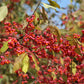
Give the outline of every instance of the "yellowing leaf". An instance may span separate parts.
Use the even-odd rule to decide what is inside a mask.
[[[55,53],[52,49],[52,53],[55,58]]]
[[[51,72],[51,75],[53,78],[54,81],[56,79],[56,75],[55,72]]]
[[[40,30],[41,30],[40,26],[35,26],[35,29]]]
[[[60,57],[60,61],[62,65],[64,65],[64,61],[62,57]]]
[[[23,29],[27,26],[28,22],[25,20],[22,21]]]
[[[38,20],[37,20],[39,17],[39,15],[36,11],[35,14],[35,24],[39,23],[38,22]]]
[[[73,61],[71,66],[70,64],[71,69],[73,74],[75,75],[77,70],[76,68],[77,64],[74,62]]]
[[[22,69],[22,70],[25,74],[28,70],[29,68],[29,57],[26,55],[23,60]]]
[[[44,20],[40,20],[40,24],[43,24],[44,22]]]
[[[8,48],[8,42],[4,42],[3,47],[2,45],[1,51],[2,53],[6,51]]]
[[[60,29],[61,35],[63,35],[67,34],[67,30],[63,29]]]
[[[76,68],[76,64],[75,63],[71,65],[75,67],[72,67],[72,72],[75,76],[77,69]]]
[[[17,57],[16,56],[15,62],[13,68],[13,72],[14,72],[22,67],[22,61],[23,59],[26,55],[26,53],[24,53],[22,54]]]
[[[4,43],[0,51],[0,52],[4,53],[8,48],[8,43],[10,40],[6,42],[4,42]]]
[[[74,0],[70,0],[71,4],[73,1]]]
[[[8,14],[8,10],[7,6],[3,6],[1,7],[0,8],[0,22],[4,20],[4,19],[7,15]]]
[[[77,47],[75,50],[75,52],[81,55],[81,52],[79,48]]]
[[[77,33],[77,28],[74,24],[74,27],[70,28],[69,30],[69,34]]]
[[[71,45],[75,45],[77,48],[76,47],[75,52],[81,55],[81,52],[78,46],[78,40],[73,38],[74,37],[70,36],[72,37],[68,36],[67,39]]]
[[[35,68],[38,72],[40,69],[40,67],[38,66],[36,58],[32,52],[32,58],[35,64]]]
[[[46,19],[47,21],[47,16],[46,16],[44,7],[42,7],[42,15],[45,23]]]
[[[50,5],[55,7],[60,8],[60,7],[55,1],[49,0],[48,0],[50,4]]]
[[[77,45],[77,44],[73,37],[69,36],[65,39],[67,39],[71,45]]]
[[[51,8],[56,10],[56,8],[50,5],[46,4],[42,2],[42,4],[43,4],[45,8]]]
[[[51,32],[55,35],[57,35],[57,37],[58,41],[59,41],[61,34],[60,30],[55,26],[54,26],[48,25],[50,26],[46,26],[50,28]]]
[[[66,14],[63,13],[61,19],[65,19],[66,15]]]

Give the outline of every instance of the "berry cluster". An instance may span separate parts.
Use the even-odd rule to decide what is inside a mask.
[[[25,84],[29,82],[29,80],[31,80],[35,82],[37,84],[37,83],[44,84],[68,84],[66,83],[73,84],[79,83],[83,84],[84,82],[84,49],[83,45],[76,43],[73,45],[71,45],[67,38],[62,36],[58,41],[57,37],[58,39],[57,35],[51,33],[51,31],[49,27],[44,30],[45,31],[36,30],[33,22],[35,18],[34,14],[33,16],[26,19],[26,20],[28,23],[28,25],[24,28],[23,29],[23,25],[21,25],[15,22],[11,23],[8,22],[4,23],[5,34],[4,37],[6,38],[1,38],[0,41],[0,48],[4,47],[3,46],[4,41],[8,41],[8,48],[5,52],[1,52],[0,61],[0,65],[3,66],[4,66],[4,64],[14,63],[14,59],[18,57],[17,56],[22,54],[26,52],[29,58],[30,63],[30,67],[29,71],[25,74],[22,70],[23,69],[16,70],[15,73],[19,76],[17,77],[22,77],[22,84]],[[73,35],[73,39],[76,40],[80,39],[81,38],[79,34],[74,33]],[[12,82],[14,83],[13,84],[17,83],[19,81],[17,80]],[[67,37],[70,37],[68,34]],[[34,73],[32,72],[34,69]],[[20,60],[19,58],[18,62]],[[12,57],[13,59],[11,59]],[[30,74],[31,72],[31,76]],[[22,31],[24,32],[21,32]]]

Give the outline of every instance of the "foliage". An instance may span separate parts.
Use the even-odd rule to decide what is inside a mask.
[[[30,3],[30,0],[28,0],[29,2],[22,0],[23,1],[17,0],[13,0],[9,1],[11,2],[7,1],[3,3],[9,5],[9,6],[4,6],[0,7],[1,10],[2,12],[0,18],[1,23],[0,36],[0,84],[69,84],[75,84],[84,83],[84,29],[83,31],[84,26],[84,22],[82,18],[82,15],[76,15],[71,13],[67,15],[66,14],[62,14],[61,19],[62,20],[62,24],[60,25],[65,25],[65,29],[59,29],[57,26],[49,25],[48,23],[49,21],[47,13],[45,9],[46,7],[55,9],[60,7],[56,2],[52,0],[48,0],[49,4],[43,3],[44,7],[42,5],[42,10],[37,11],[38,7],[40,6],[41,2],[39,2],[32,16],[24,16],[24,11],[21,15],[25,17],[19,21],[18,22],[18,17],[20,17],[19,13],[21,13],[22,12],[18,10],[16,11],[14,10],[20,7],[22,9],[21,4],[26,3],[31,4],[29,5],[31,8],[33,3],[34,5],[34,2]],[[10,13],[16,13],[17,17],[10,20],[10,18],[12,14]],[[45,24],[48,24],[48,25],[44,28],[41,26]],[[3,11],[1,8],[3,7],[5,7]],[[10,10],[9,9],[13,7],[15,8]],[[8,11],[8,16],[7,13],[7,9]],[[70,10],[72,11],[71,7]],[[18,15],[17,13],[18,11]]]
[[[7,6],[4,6],[0,7],[0,12],[1,10],[0,17],[0,21],[4,21],[3,20],[6,16],[8,13],[8,11]]]

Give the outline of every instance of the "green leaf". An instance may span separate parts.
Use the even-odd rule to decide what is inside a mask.
[[[53,78],[54,81],[56,79],[56,75],[55,72],[51,72],[51,75]]]
[[[9,64],[9,73],[11,73],[12,75],[13,71],[13,65],[11,64]]]
[[[49,0],[48,0],[50,4],[50,5],[55,7],[60,8],[60,7],[55,1]]]
[[[13,72],[14,72],[22,67],[22,61],[26,55],[26,53],[24,53],[22,54],[17,57],[16,56],[15,62],[13,68]]]
[[[51,8],[57,10],[55,9],[57,8],[50,5],[46,4],[42,2],[42,4],[43,4],[45,8]]]
[[[84,43],[81,42],[77,40],[78,44],[83,46],[84,48]]]
[[[75,52],[81,55],[81,52],[79,48],[77,47],[75,50]]]
[[[8,48],[8,42],[12,41],[10,40],[6,42],[4,42],[4,43],[0,51],[0,52],[4,53]]]
[[[1,7],[0,8],[0,22],[4,20],[4,19],[7,15],[8,14],[8,10],[7,6],[3,6]]]
[[[29,67],[29,59],[28,55],[26,55],[23,60],[22,72],[23,71],[25,73],[28,71]]]
[[[0,78],[0,84],[9,84],[9,80],[7,75],[3,75],[2,74],[3,78]]]
[[[67,77],[64,73],[62,76],[62,77],[65,82],[67,82]]]

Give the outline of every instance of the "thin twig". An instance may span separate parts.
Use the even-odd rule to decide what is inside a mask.
[[[36,8],[33,13],[30,17],[31,19],[32,15],[34,15],[39,6],[41,2],[41,0],[38,2],[38,3]],[[26,27],[28,27],[28,22],[27,25]]]
[[[39,0],[39,1],[36,8],[33,13],[32,15],[34,15],[39,6],[41,2],[41,0]]]

